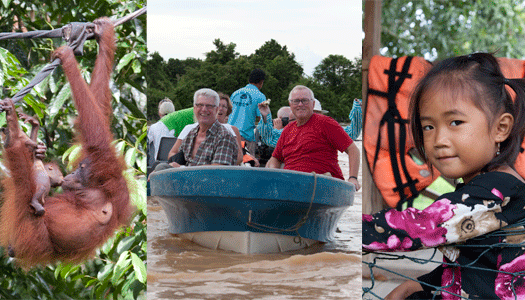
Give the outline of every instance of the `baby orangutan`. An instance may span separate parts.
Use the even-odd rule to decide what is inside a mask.
[[[32,127],[30,135],[30,139],[25,143],[34,153],[34,167],[35,173],[34,173],[36,185],[36,191],[30,204],[35,211],[35,215],[39,216],[44,214],[45,210],[43,206],[46,197],[49,193],[51,187],[57,187],[61,185],[63,180],[63,176],[58,165],[52,162],[44,163],[35,153],[37,145],[37,136],[39,128],[39,122],[35,118],[23,113],[19,113],[19,117],[27,123],[29,123]],[[16,112],[14,112],[14,106],[11,101],[11,105],[6,105],[1,107],[6,113],[7,126],[9,127],[18,126],[18,121],[16,117]],[[5,104],[1,102],[3,106]]]

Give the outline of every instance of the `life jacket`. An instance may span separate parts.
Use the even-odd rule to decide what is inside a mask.
[[[255,165],[255,161],[252,155],[250,155],[250,154],[245,147],[245,141],[241,141],[241,145],[243,154],[243,158],[242,165],[244,165],[247,163],[249,163],[253,168]]]
[[[421,162],[416,162],[408,152],[415,147],[409,130],[408,109],[411,94],[418,83],[430,69],[432,65],[421,57],[401,57],[397,59],[379,56],[373,56],[370,62],[368,80],[368,95],[365,110],[363,134],[363,145],[368,165],[375,183],[386,203],[393,208],[400,208],[404,202],[413,200],[416,196],[436,179],[440,174],[434,167],[431,173],[427,165]],[[525,78],[525,61],[516,59],[497,58],[505,78]],[[525,141],[524,141],[514,167],[521,176],[525,178]],[[515,94],[509,87],[511,94]]]
[[[373,56],[370,63],[368,78],[368,95],[365,109],[363,133],[363,145],[367,162],[374,181],[387,205],[393,208],[416,196],[439,176],[439,172],[434,168],[432,173],[426,164],[416,162],[409,153],[415,146],[409,130],[408,108],[411,93],[415,88],[420,79],[430,70],[432,64],[420,57],[401,57],[396,59],[379,56]]]
[[[501,69],[503,74],[505,78],[525,78],[525,60],[514,59],[508,58],[497,58]],[[522,143],[520,150],[520,153],[517,158],[514,166],[516,170],[519,175],[525,178],[525,139]],[[512,95],[516,94],[508,86],[507,89]]]

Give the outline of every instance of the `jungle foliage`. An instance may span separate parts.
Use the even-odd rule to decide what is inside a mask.
[[[60,264],[37,267],[27,271],[20,269],[12,259],[0,255],[0,299],[146,299],[146,249],[147,245],[146,230],[146,118],[144,113],[146,105],[146,14],[116,27],[117,49],[114,69],[110,85],[113,93],[113,130],[117,151],[123,155],[128,166],[125,173],[133,203],[138,209],[130,226],[123,228],[98,251],[98,257],[79,265]],[[146,5],[146,1],[110,0],[84,1],[18,0],[3,0],[0,6],[0,32],[11,32],[49,30],[62,27],[71,22],[90,22],[99,17],[107,16],[114,20],[132,13]],[[16,105],[25,112],[38,117],[41,123],[39,138],[48,147],[47,156],[59,161],[66,172],[71,171],[73,167],[71,163],[79,155],[79,146],[73,144],[73,123],[77,113],[72,101],[70,88],[60,66]],[[0,98],[11,97],[31,80],[49,62],[52,50],[66,43],[61,39],[14,39],[0,41],[0,83],[2,87]],[[88,80],[97,54],[97,43],[93,40],[85,43],[83,57],[77,57],[84,77]],[[5,125],[5,115],[0,113],[0,126]]]
[[[517,0],[472,1],[456,0],[451,1],[431,0],[413,1],[383,0],[382,7],[381,55],[397,57],[405,55],[420,56],[432,60],[467,54],[474,52],[491,52],[500,57],[521,58],[525,57],[525,41],[522,37],[524,33],[525,23],[525,5],[523,1]]]

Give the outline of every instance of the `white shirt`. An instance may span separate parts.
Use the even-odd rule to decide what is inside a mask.
[[[150,126],[148,130],[148,140],[149,142],[153,141],[155,152],[155,157],[156,159],[159,148],[161,137],[168,136],[173,137],[174,135],[174,129],[170,130],[167,127],[163,122],[159,121],[158,122]]]

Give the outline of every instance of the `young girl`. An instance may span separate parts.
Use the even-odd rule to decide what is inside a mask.
[[[427,163],[441,172],[444,177],[457,179],[462,178],[464,183],[459,185],[455,192],[445,194],[424,210],[409,208],[405,211],[385,210],[373,215],[363,215],[363,248],[367,251],[409,251],[440,246],[444,256],[444,263],[432,272],[419,278],[423,284],[413,281],[408,281],[395,288],[386,299],[404,299],[409,296],[413,299],[460,299],[460,296],[469,299],[525,299],[525,273],[513,277],[514,272],[525,271],[525,248],[511,246],[525,241],[525,236],[483,235],[525,218],[525,181],[513,167],[520,150],[525,128],[525,85],[522,79],[505,79],[495,58],[491,54],[476,53],[469,55],[444,60],[431,69],[418,85],[412,97],[410,108],[412,132],[417,150]],[[442,287],[438,293],[433,293],[427,284]],[[515,92],[515,101],[506,90],[507,86]]]

